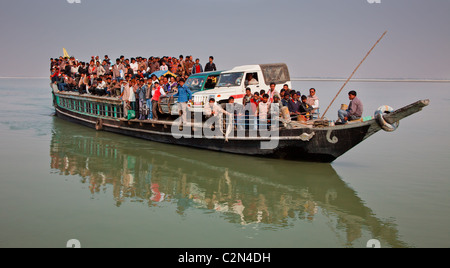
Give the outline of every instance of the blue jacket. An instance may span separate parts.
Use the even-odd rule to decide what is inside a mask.
[[[187,102],[192,99],[192,95],[193,95],[189,88],[185,85],[181,86],[179,84],[178,89],[178,93],[174,95],[174,97],[178,97],[178,102]]]
[[[147,85],[145,85],[143,86],[138,88],[136,92],[136,95],[137,93],[139,99],[141,99],[145,100],[146,98]]]

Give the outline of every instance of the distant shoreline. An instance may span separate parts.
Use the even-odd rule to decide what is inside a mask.
[[[350,80],[350,82],[413,82],[436,83],[450,83],[450,80],[444,79],[434,79],[412,78],[404,78],[406,79],[400,78],[359,78]],[[312,81],[333,82],[344,82],[348,79],[342,78],[291,78],[291,81],[295,81],[299,82],[304,81]],[[49,79],[49,77],[0,77],[0,79]]]
[[[362,78],[360,79],[353,79],[349,81],[352,82],[418,82],[439,83],[450,83],[450,80],[442,79],[417,79],[413,78],[409,79],[395,78],[390,79],[380,78]],[[339,78],[292,78],[291,81],[314,81],[343,82],[347,81],[347,79]]]
[[[47,79],[51,80],[49,79],[50,75],[49,77],[0,77],[0,79]]]

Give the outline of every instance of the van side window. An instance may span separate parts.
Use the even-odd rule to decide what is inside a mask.
[[[245,84],[246,86],[253,85],[259,85],[259,83],[258,74],[256,73],[248,73],[246,76]]]

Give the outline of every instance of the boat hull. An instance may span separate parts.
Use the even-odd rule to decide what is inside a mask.
[[[331,163],[369,137],[382,129],[380,122],[374,119],[363,122],[353,122],[349,124],[336,126],[318,126],[306,125],[295,122],[274,132],[242,133],[237,129],[219,132],[214,135],[208,135],[203,122],[193,123],[184,127],[182,131],[178,130],[179,124],[175,121],[137,120],[129,120],[123,119],[123,113],[121,101],[117,99],[96,97],[71,93],[53,92],[53,102],[57,117],[101,131],[105,131],[157,142],[194,148],[237,154],[289,160]],[[429,100],[424,100],[409,105],[383,116],[385,123],[393,123],[420,111],[424,107],[429,105]]]
[[[361,123],[351,127],[328,127],[316,129],[310,128],[288,129],[280,129],[278,137],[258,138],[246,137],[238,138],[237,130],[228,137],[222,137],[207,138],[203,135],[195,137],[195,129],[190,130],[190,135],[181,137],[172,134],[172,126],[170,122],[166,123],[136,120],[122,120],[103,118],[80,114],[60,107],[56,107],[56,116],[65,120],[99,130],[167,144],[178,145],[194,148],[238,154],[272,158],[289,160],[332,163],[332,162],[368,137],[381,129],[375,122]],[[263,149],[263,143],[268,144],[274,142],[273,148]]]

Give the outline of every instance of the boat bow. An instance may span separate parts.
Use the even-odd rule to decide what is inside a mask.
[[[389,124],[392,124],[421,111],[422,109],[430,104],[430,99],[425,99],[427,100],[421,100],[404,107],[397,110],[391,113],[385,115],[384,118]]]

